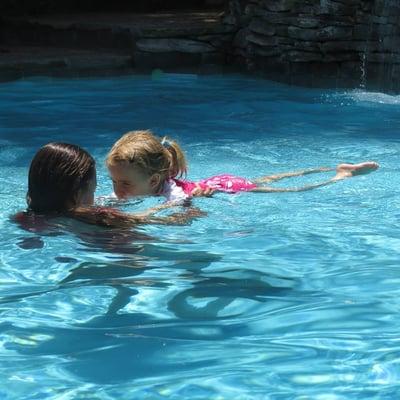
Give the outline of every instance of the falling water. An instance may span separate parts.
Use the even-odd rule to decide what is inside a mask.
[[[373,25],[372,10],[368,10],[370,13],[370,17],[368,23],[368,27],[367,32],[364,49],[363,53],[361,55],[361,60],[360,69],[361,73],[360,82],[360,88],[362,89],[366,89],[367,81],[367,75],[368,61],[370,49],[370,43],[372,39]]]
[[[398,0],[375,0],[368,11],[370,13],[364,51],[360,56],[360,69],[361,73],[360,80],[360,87],[364,89],[368,86],[376,86],[380,89],[394,89],[392,77],[393,73],[393,67],[398,46],[398,37],[400,32],[397,21],[392,17],[400,16],[400,4]]]
[[[360,85],[361,90],[366,88],[367,78],[367,63],[369,48],[369,40],[367,39],[365,42],[365,47],[364,51],[361,56],[361,61],[360,68],[361,72]],[[369,38],[370,37],[371,27],[371,22],[370,24],[367,37]]]

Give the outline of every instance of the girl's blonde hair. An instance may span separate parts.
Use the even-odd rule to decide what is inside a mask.
[[[132,131],[125,134],[115,143],[107,156],[106,162],[107,166],[113,166],[119,163],[127,163],[139,168],[145,173],[151,176],[156,173],[160,174],[163,180],[178,177],[187,173],[187,165],[185,156],[180,146],[174,141],[166,137],[162,138],[157,137],[150,130],[145,131]]]

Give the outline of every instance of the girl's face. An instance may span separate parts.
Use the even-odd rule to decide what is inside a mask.
[[[120,199],[126,199],[130,197],[138,196],[155,195],[160,184],[160,180],[161,178],[159,174],[154,174],[150,176],[146,175],[140,170],[127,163],[119,163],[108,167],[110,175],[112,179],[115,194]]]

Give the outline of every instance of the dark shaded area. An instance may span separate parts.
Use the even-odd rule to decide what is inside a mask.
[[[261,75],[268,79],[305,87],[323,87],[360,88],[397,93],[400,91],[400,2],[395,0],[309,0],[305,2],[297,0],[211,0],[163,1],[159,0],[137,1],[120,0],[115,2],[86,0],[53,2],[49,0],[7,0],[0,4],[0,80],[14,79],[30,75],[71,76],[91,76],[100,74],[133,73],[160,69],[173,72],[220,73],[228,70],[245,71]]]
[[[37,236],[33,237],[25,238],[16,244],[20,247],[20,248],[26,250],[43,248],[44,247],[44,243],[40,237],[35,237]]]
[[[0,11],[1,15],[30,15],[60,13],[104,12],[155,12],[173,10],[204,9],[217,9],[223,7],[225,2],[224,0],[149,0],[142,1],[132,0],[118,0],[116,1],[102,0],[4,0],[0,4]]]
[[[87,76],[108,75],[149,71],[160,69],[177,72],[189,70],[208,73],[212,68],[224,66],[228,63],[229,54],[235,28],[222,23],[222,9],[212,10],[205,8],[199,11],[181,10],[169,10],[164,12],[150,13],[126,12],[116,9],[112,12],[84,13],[86,12],[44,14],[40,15],[4,16],[0,24],[0,80],[11,80],[32,75],[63,76]]]
[[[70,257],[57,256],[56,258],[55,256],[55,260],[60,263],[72,263],[78,261],[74,258]]]

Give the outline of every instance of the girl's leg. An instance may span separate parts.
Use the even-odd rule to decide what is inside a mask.
[[[357,164],[339,164],[336,169],[337,174],[334,178],[337,180],[339,180],[358,175],[366,174],[378,169],[380,164],[372,161],[367,161],[369,162],[365,162]]]
[[[374,162],[366,162],[358,164],[340,164],[336,169],[336,175],[332,178],[328,180],[321,183],[313,184],[300,187],[296,188],[276,188],[265,186],[261,186],[251,190],[253,192],[294,192],[305,191],[328,185],[336,182],[340,180],[344,179],[358,175],[368,173],[378,169],[379,165]]]
[[[286,178],[306,175],[314,173],[328,172],[334,170],[334,168],[325,167],[321,167],[319,168],[309,169],[297,171],[278,174],[260,177],[252,180],[252,182],[256,183],[257,184],[268,183],[280,180]]]

